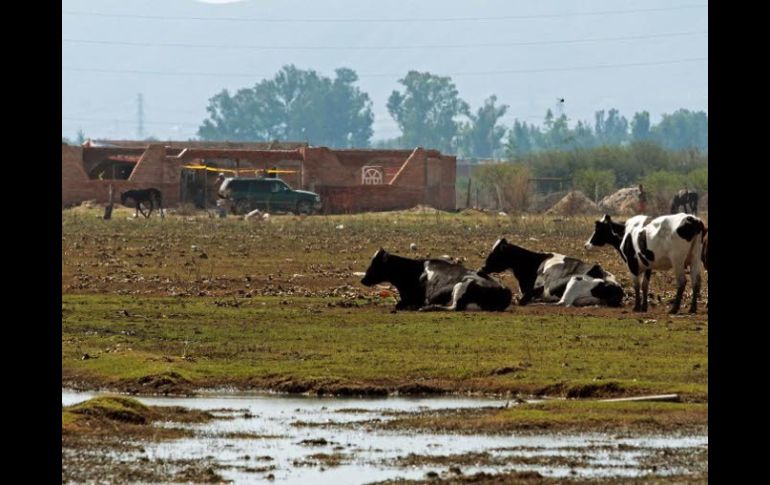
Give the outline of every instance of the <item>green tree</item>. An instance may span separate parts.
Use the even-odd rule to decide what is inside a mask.
[[[398,81],[404,86],[404,93],[394,90],[388,99],[387,106],[389,113],[397,123],[402,132],[401,141],[404,146],[420,146],[437,149],[447,153],[452,152],[458,135],[459,124],[455,119],[461,115],[469,115],[468,104],[459,97],[459,93],[449,77],[442,77],[425,72],[409,71],[406,76]]]
[[[231,96],[228,91],[224,90],[210,99],[207,109],[209,116],[202,124],[197,133],[203,140],[229,140],[238,141],[283,139],[307,141],[313,144],[334,147],[368,146],[372,133],[373,115],[369,96],[353,85],[359,79],[353,70],[345,68],[336,69],[334,80],[320,75],[312,70],[303,70],[291,65],[283,67],[272,79],[260,81],[252,88],[241,89]]]
[[[645,141],[649,139],[651,135],[650,126],[650,119],[649,112],[645,111],[635,113],[631,123],[631,137],[633,141]]]
[[[653,131],[655,139],[664,147],[673,150],[683,150],[696,148],[704,151],[708,151],[708,115],[704,112],[692,112],[685,109],[681,109],[671,114],[664,114],[660,123],[654,127]]]
[[[519,157],[529,153],[533,151],[533,145],[530,136],[530,131],[526,122],[521,122],[515,119],[513,126],[508,132],[505,144],[505,154],[507,159],[515,160]]]
[[[604,110],[597,111],[595,114],[595,133],[599,144],[608,145],[617,145],[622,143],[627,140],[628,134],[628,123],[625,117],[621,116],[617,109],[610,109],[606,118]]]
[[[462,155],[480,158],[491,158],[501,147],[501,141],[506,131],[504,127],[497,125],[499,119],[504,116],[508,108],[508,105],[495,106],[498,97],[494,95],[485,100],[484,105],[474,113],[469,113],[470,123],[463,123],[460,128],[459,147]]]

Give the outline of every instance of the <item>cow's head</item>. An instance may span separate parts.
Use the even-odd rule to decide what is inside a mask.
[[[594,232],[585,245],[585,249],[590,249],[603,246],[607,244],[619,244],[623,234],[617,234],[619,224],[614,223],[609,215],[605,214],[599,221],[595,221],[595,228]]]
[[[366,286],[372,286],[385,281],[387,276],[386,266],[388,259],[388,254],[384,249],[380,248],[374,255],[364,277],[362,278],[361,283]]]
[[[504,237],[494,243],[491,251],[487,257],[483,266],[479,271],[485,273],[497,273],[504,272],[510,265],[510,260],[506,253],[506,248],[510,246]]]

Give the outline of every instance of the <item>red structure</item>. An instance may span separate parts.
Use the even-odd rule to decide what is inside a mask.
[[[188,198],[183,173],[191,171],[184,166],[201,165],[239,171],[240,176],[253,176],[255,168],[261,170],[276,168],[283,172],[280,176],[293,188],[313,191],[321,194],[325,212],[331,213],[397,210],[424,204],[444,210],[455,210],[456,157],[418,147],[413,150],[383,150],[331,149],[324,147],[313,147],[300,143],[158,142],[115,141],[86,142],[81,146],[62,145],[62,206],[71,206],[89,199],[107,203],[109,186],[113,186],[116,194],[128,189],[155,187],[163,192],[165,205],[171,207]],[[209,189],[217,172],[202,171],[202,184]]]

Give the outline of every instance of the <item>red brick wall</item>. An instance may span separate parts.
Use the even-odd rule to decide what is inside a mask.
[[[296,158],[301,160],[303,172],[303,189],[313,190],[321,195],[325,206],[330,212],[347,212],[373,210],[396,210],[410,208],[418,204],[429,204],[443,210],[455,210],[455,157],[445,156],[434,150],[425,150],[419,147],[410,152],[406,150],[331,150],[325,147],[302,147],[297,150]],[[179,203],[180,189],[181,160],[169,155],[163,144],[150,144],[141,156],[128,180],[89,180],[84,168],[83,147],[62,144],[62,205],[78,204],[85,200],[95,199],[99,202],[107,202],[109,184],[114,186],[116,198],[120,192],[132,188],[156,187],[163,192],[165,206],[171,206]],[[373,164],[383,166],[397,172],[388,185],[377,186],[361,185],[361,167]],[[276,152],[265,152],[260,155],[284,156]]]
[[[379,211],[400,210],[410,208],[422,203],[424,196],[424,189],[420,188],[385,185],[360,185],[356,186],[317,186],[317,192],[321,197],[323,205],[322,213],[351,213],[369,211]]]
[[[122,191],[152,187],[158,188],[162,192],[164,206],[169,207],[178,204],[180,191],[178,164],[164,160],[165,150],[159,145],[148,149],[137,164],[128,180],[90,180],[83,168],[83,148],[62,144],[62,206],[76,205],[87,200],[95,200],[100,203],[107,203],[109,199],[109,185],[114,187],[114,201],[119,203],[119,196]]]

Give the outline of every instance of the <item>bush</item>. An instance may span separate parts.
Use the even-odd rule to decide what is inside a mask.
[[[584,169],[577,172],[573,179],[573,184],[574,188],[581,191],[587,196],[597,203],[605,196],[613,192],[615,187],[615,173],[611,170],[604,170]]]
[[[479,183],[485,192],[492,194],[498,208],[514,213],[522,212],[527,209],[531,197],[530,170],[522,165],[510,163],[499,163],[481,166],[476,173]]]
[[[648,212],[652,215],[666,214],[670,212],[670,207],[673,196],[682,188],[686,186],[688,182],[688,177],[684,174],[668,171],[661,170],[650,174],[644,177],[642,181],[645,191],[648,195]]]

